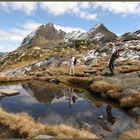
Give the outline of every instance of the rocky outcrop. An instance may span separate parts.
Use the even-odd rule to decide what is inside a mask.
[[[62,40],[63,42],[64,37],[66,33],[61,30],[59,30],[59,31],[55,29],[54,25],[51,23],[49,23],[45,25],[42,25],[36,30],[30,34],[26,37],[24,39],[21,45],[21,47],[26,47],[39,46],[47,48],[50,47],[56,47]]]
[[[36,135],[38,136],[34,137],[34,139],[46,139],[55,138],[53,136],[47,135]]]
[[[0,98],[2,98],[6,96],[12,96],[20,94],[19,93],[19,91],[8,89],[1,89],[0,92]]]
[[[86,33],[82,33],[79,29],[78,31],[73,31],[66,34],[64,39],[66,43],[67,42],[72,41],[78,39],[83,39],[83,37],[82,36]]]
[[[140,71],[136,71],[138,72],[134,72],[125,74],[121,74],[114,77],[103,77],[99,80],[93,80],[93,82],[90,86],[90,90],[98,95],[106,98],[110,98],[115,100],[119,102],[122,107],[138,107],[140,106],[139,102],[140,98]]]
[[[125,41],[135,40],[139,40],[140,38],[140,30],[139,30],[135,32],[130,32],[126,33],[121,36],[122,40]]]
[[[93,26],[93,28],[88,31],[90,32],[87,32],[87,39],[93,42],[93,43],[102,44],[106,44],[104,43],[109,42],[115,40],[115,38],[118,36],[116,35],[110,31],[102,24],[98,24],[97,26],[96,24],[94,28]]]

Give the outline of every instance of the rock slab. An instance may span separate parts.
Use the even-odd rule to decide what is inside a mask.
[[[15,90],[7,89],[0,89],[0,95],[5,96],[10,96],[17,95],[21,92]]]

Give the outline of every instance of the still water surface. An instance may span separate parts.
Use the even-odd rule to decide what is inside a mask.
[[[26,112],[30,115],[36,120],[44,124],[46,123],[54,125],[63,123],[66,124],[77,127],[82,127],[88,124],[88,128],[90,127],[91,131],[92,131],[98,135],[105,136],[118,136],[121,132],[126,130],[131,129],[135,126],[135,122],[133,118],[114,104],[106,102],[95,97],[92,94],[85,90],[68,86],[52,84],[43,82],[35,81],[29,81],[31,82],[16,83],[4,85],[0,85],[0,89],[14,89],[20,91],[20,94],[16,96],[6,97],[2,98],[0,102],[1,106],[8,112]]]

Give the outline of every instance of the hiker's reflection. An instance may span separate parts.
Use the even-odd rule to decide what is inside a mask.
[[[69,88],[69,92],[68,90],[69,94],[69,100],[68,98],[69,102],[69,107],[73,107],[72,106],[76,101],[78,98],[77,98],[75,94],[74,96],[74,93],[73,88]]]
[[[116,118],[112,115],[112,107],[109,105],[107,105],[106,109],[108,122],[112,124],[112,125],[116,122]]]

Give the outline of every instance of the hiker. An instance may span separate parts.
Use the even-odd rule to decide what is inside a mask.
[[[118,52],[119,54],[118,50],[119,51],[116,46],[112,43],[109,43],[109,47],[112,48],[110,59],[109,64],[109,68],[111,72],[111,75],[109,76],[114,76],[114,63],[117,57],[118,59],[119,55]]]
[[[76,58],[73,56],[72,55],[69,61],[69,75],[75,75],[74,66],[76,62]]]

